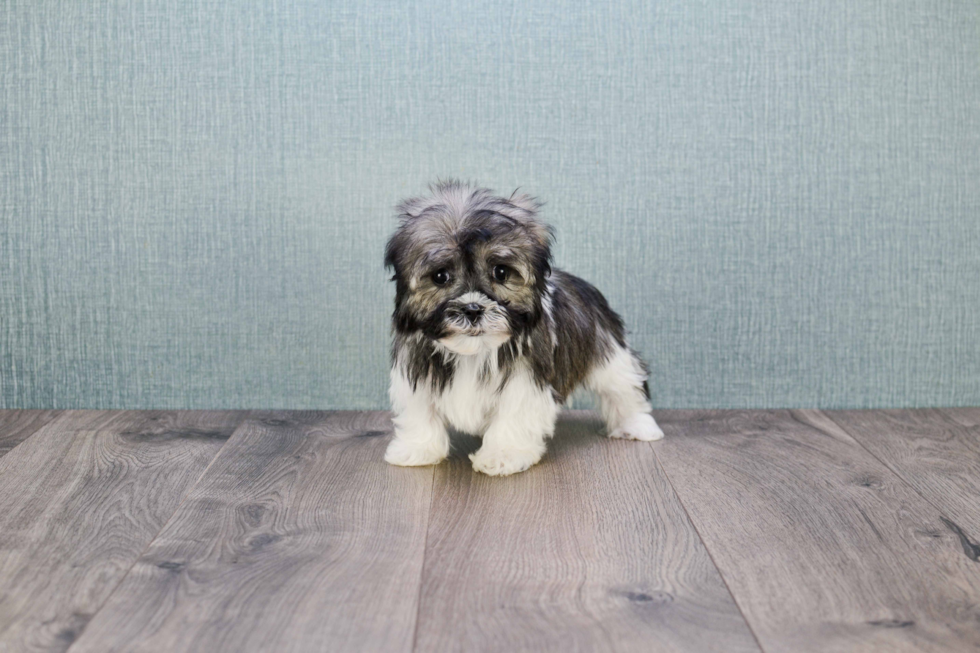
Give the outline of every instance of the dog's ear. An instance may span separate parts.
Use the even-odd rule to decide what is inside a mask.
[[[551,267],[551,246],[554,240],[554,232],[551,226],[538,219],[538,213],[543,203],[533,196],[515,191],[506,201],[514,210],[509,214],[519,221],[531,238],[534,248],[534,266],[541,280],[550,275]]]
[[[423,197],[412,197],[403,200],[396,206],[397,216],[400,222],[399,226],[387,242],[384,261],[386,269],[394,269],[395,275],[394,280],[400,273],[400,263],[403,259],[403,254],[408,243],[409,235],[408,223],[418,217],[426,207],[430,205],[431,200]]]
[[[394,269],[396,277],[398,273],[398,263],[403,246],[404,236],[400,227],[389,239],[385,248],[384,265],[386,269]]]
[[[395,282],[395,297],[396,315],[400,312],[408,292],[408,283],[403,270],[404,266],[403,262],[408,241],[407,231],[404,221],[386,243],[384,262],[385,268],[394,271],[390,280]]]
[[[397,208],[400,212],[399,217],[401,221],[398,227],[388,240],[385,249],[384,264],[386,269],[393,269],[395,274],[392,280],[397,280],[400,275],[402,266],[400,264],[403,260],[409,237],[407,224],[411,217],[406,212],[409,200],[400,204]]]
[[[550,260],[550,248],[553,241],[553,229],[538,218],[538,213],[543,203],[536,198],[525,193],[519,193],[516,189],[507,202],[516,209],[511,215],[523,225],[531,236],[536,246],[542,248],[547,251],[547,256]]]
[[[399,218],[404,222],[419,216],[422,211],[431,203],[431,199],[420,197],[412,197],[404,200],[399,203],[396,208]]]
[[[539,210],[544,205],[538,199],[525,193],[518,194],[519,189],[515,189],[508,201],[516,207],[526,212],[532,216],[536,216]]]
[[[533,264],[537,273],[537,277],[543,285],[545,279],[551,275],[551,263],[552,259],[551,248],[551,244],[553,240],[553,231],[550,226],[540,222],[535,222],[535,237],[538,241],[535,247]]]

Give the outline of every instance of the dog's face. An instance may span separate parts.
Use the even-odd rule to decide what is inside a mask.
[[[537,201],[525,195],[507,198],[494,196],[489,190],[471,187],[457,182],[446,182],[433,187],[431,196],[409,199],[399,205],[401,224],[387,244],[385,265],[394,269],[396,288],[395,329],[402,334],[418,334],[438,342],[455,353],[467,355],[498,347],[516,334],[532,326],[540,317],[542,295],[550,268],[551,229],[536,219]]]

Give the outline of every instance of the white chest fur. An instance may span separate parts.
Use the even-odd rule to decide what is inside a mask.
[[[442,393],[434,397],[434,407],[444,420],[458,430],[475,435],[482,435],[495,413],[499,396],[498,390],[501,380],[495,364],[496,360],[496,350],[488,352],[465,356],[457,356],[455,370],[451,382]]]

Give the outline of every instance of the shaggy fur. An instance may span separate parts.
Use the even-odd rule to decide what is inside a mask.
[[[435,184],[429,196],[409,199],[398,206],[401,223],[387,245],[384,264],[393,270],[396,289],[390,394],[394,413],[395,434],[384,459],[395,465],[425,465],[439,463],[449,452],[448,426],[483,437],[483,445],[471,458],[475,470],[499,476],[523,471],[541,459],[561,405],[576,387],[583,385],[597,392],[610,436],[653,441],[663,435],[650,414],[646,367],[627,344],[623,322],[596,288],[579,278],[551,267],[552,230],[537,218],[539,203],[528,195],[494,196],[491,191],[454,181]]]

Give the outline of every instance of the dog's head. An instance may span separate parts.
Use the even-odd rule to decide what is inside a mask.
[[[400,225],[387,244],[384,265],[393,269],[396,286],[394,328],[402,334],[418,333],[441,344],[455,353],[467,355],[498,347],[512,337],[536,323],[541,313],[541,301],[550,267],[551,229],[537,219],[538,202],[528,195],[496,196],[489,190],[449,180],[434,185],[429,196],[408,199],[398,206]]]

